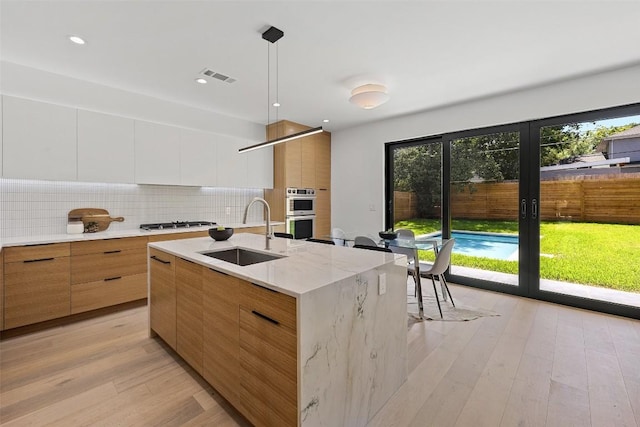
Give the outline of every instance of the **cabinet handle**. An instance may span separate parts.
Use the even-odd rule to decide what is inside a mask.
[[[105,278],[104,280],[105,282],[110,281],[117,280],[122,278],[122,276],[116,276],[118,277]]]
[[[225,273],[220,271],[214,270],[216,269],[209,268],[210,271],[223,275],[228,276],[230,275],[227,273]]]
[[[155,256],[151,256],[151,259],[162,263],[163,264],[171,264],[171,262],[169,261],[165,261],[159,258],[154,255]]]
[[[264,290],[276,293],[278,293],[278,291],[265,287],[255,283],[251,282],[252,285]]]
[[[22,262],[27,263],[39,262],[46,261],[50,261],[55,259],[51,257],[52,258],[43,258],[39,259],[25,260]]]
[[[119,253],[122,251],[120,250],[113,250],[111,251],[105,251],[102,253],[107,254]]]
[[[269,317],[258,312],[254,310],[252,310],[252,313],[257,316],[272,323],[276,325],[279,325],[279,322]]]

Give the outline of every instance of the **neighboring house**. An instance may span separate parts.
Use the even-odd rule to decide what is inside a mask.
[[[630,157],[630,163],[640,163],[640,125],[634,127],[618,133],[609,136],[604,138],[597,148],[597,151],[604,153],[608,159],[613,159],[626,157]]]

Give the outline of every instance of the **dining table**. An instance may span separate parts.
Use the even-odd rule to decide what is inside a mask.
[[[419,311],[418,315],[422,319],[424,318],[424,314],[420,268],[419,255],[419,251],[424,250],[433,250],[437,257],[439,249],[443,242],[441,238],[420,237],[418,238],[412,238],[381,239],[379,243],[397,253],[404,253],[406,256],[409,252],[413,254],[415,260],[414,265],[416,278],[416,289]],[[446,302],[446,294],[443,290],[444,299]],[[394,248],[401,249],[399,250],[394,250]]]

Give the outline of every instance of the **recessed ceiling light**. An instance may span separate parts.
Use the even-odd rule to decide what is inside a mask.
[[[70,36],[69,35],[69,40],[76,44],[83,45],[86,43],[85,40],[78,36],[74,35]]]
[[[196,78],[195,81],[200,84],[206,84],[207,82],[207,80],[203,78]]]
[[[328,123],[329,121],[329,119],[324,119],[323,121],[324,123]]]
[[[274,102],[272,105],[275,107],[279,107],[282,105],[278,102]]]

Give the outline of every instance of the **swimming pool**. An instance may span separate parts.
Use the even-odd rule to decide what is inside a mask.
[[[458,231],[453,231],[452,236],[456,241],[453,249],[453,253],[461,254],[470,256],[481,257],[503,260],[518,260],[518,236],[506,234]],[[441,233],[430,234],[423,237],[430,237],[441,238]]]

